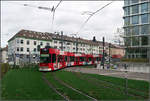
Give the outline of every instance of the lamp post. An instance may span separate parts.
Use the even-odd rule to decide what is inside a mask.
[[[104,50],[105,44],[105,38],[103,36],[103,56],[102,60],[103,70],[104,68],[105,56]]]
[[[63,31],[61,31],[61,49],[63,52]]]
[[[111,55],[110,54],[111,54],[110,50],[111,52],[110,47],[111,44],[109,43],[109,68],[110,66],[110,61]]]

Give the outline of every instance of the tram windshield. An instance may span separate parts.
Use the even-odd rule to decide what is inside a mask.
[[[51,63],[51,54],[41,54],[40,59],[40,63]]]

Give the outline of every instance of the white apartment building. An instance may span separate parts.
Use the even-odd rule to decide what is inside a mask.
[[[102,54],[102,47],[100,43],[101,42],[94,42],[91,40],[86,40],[81,38],[77,38],[71,37],[64,35],[62,36],[58,34],[54,34],[45,32],[38,32],[27,30],[21,30],[16,34],[9,40],[8,41],[8,50],[9,62],[12,61],[16,63],[17,64],[19,64],[23,62],[35,62],[39,61],[39,53],[38,46],[40,46],[40,48],[44,48],[46,46],[50,46],[54,48],[61,49],[62,49],[61,47],[63,46],[63,50],[66,51],[72,52],[76,52],[90,54]]]
[[[8,61],[8,46],[4,47],[6,48],[2,48],[1,53],[2,54],[1,61],[3,63],[7,63]]]

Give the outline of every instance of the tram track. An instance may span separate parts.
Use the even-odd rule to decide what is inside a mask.
[[[99,101],[97,99],[84,93],[79,90],[74,88],[70,85],[61,80],[57,77],[56,78],[55,74],[52,74],[55,80],[56,80],[63,85],[67,87],[80,94],[87,97],[88,98],[94,101]]]
[[[89,83],[96,85],[96,86],[100,86],[100,85],[106,88],[109,88],[112,89],[112,87],[116,86],[115,84],[108,82],[107,81],[99,80],[99,79],[90,76],[88,76],[88,78],[86,77],[81,76],[82,75],[76,72],[73,72],[78,78],[80,78],[81,80],[87,80]],[[146,97],[138,94],[136,94],[132,92],[132,93],[130,92],[130,94],[128,93],[128,95],[130,95],[130,96],[138,97],[138,98],[147,98]],[[115,89],[120,92],[121,88],[124,88],[122,86],[116,85],[120,87],[116,88]],[[100,82],[100,84],[93,81],[99,81]],[[132,90],[135,90],[136,91],[135,89],[132,89]],[[128,88],[128,89],[131,89],[131,88]],[[107,83],[107,86],[106,86]],[[89,79],[90,78],[90,79]],[[92,80],[91,80],[92,79]],[[109,84],[108,83],[109,83]],[[145,93],[145,92],[144,93]]]
[[[59,92],[56,88],[56,87],[53,86],[49,81],[49,79],[48,81],[45,75],[45,73],[43,73],[42,78],[48,85],[52,90],[53,88],[53,92],[54,91],[59,95],[65,99],[63,100],[70,101],[71,101],[68,97]]]

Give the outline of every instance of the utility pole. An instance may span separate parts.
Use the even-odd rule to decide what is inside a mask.
[[[0,63],[2,63],[2,48],[0,46]]]
[[[128,85],[127,72],[128,72],[127,69],[127,64],[124,64],[125,72],[125,95],[128,96]]]
[[[29,65],[31,62],[31,54],[29,50]]]
[[[78,39],[76,35],[76,53],[78,53]]]
[[[109,68],[110,66],[110,57],[111,59],[110,54],[110,48],[111,44],[109,42]]]
[[[61,31],[61,49],[63,52],[63,31]]]
[[[105,38],[103,36],[103,59],[102,57],[103,69],[104,69],[105,56],[104,48],[105,46]]]

